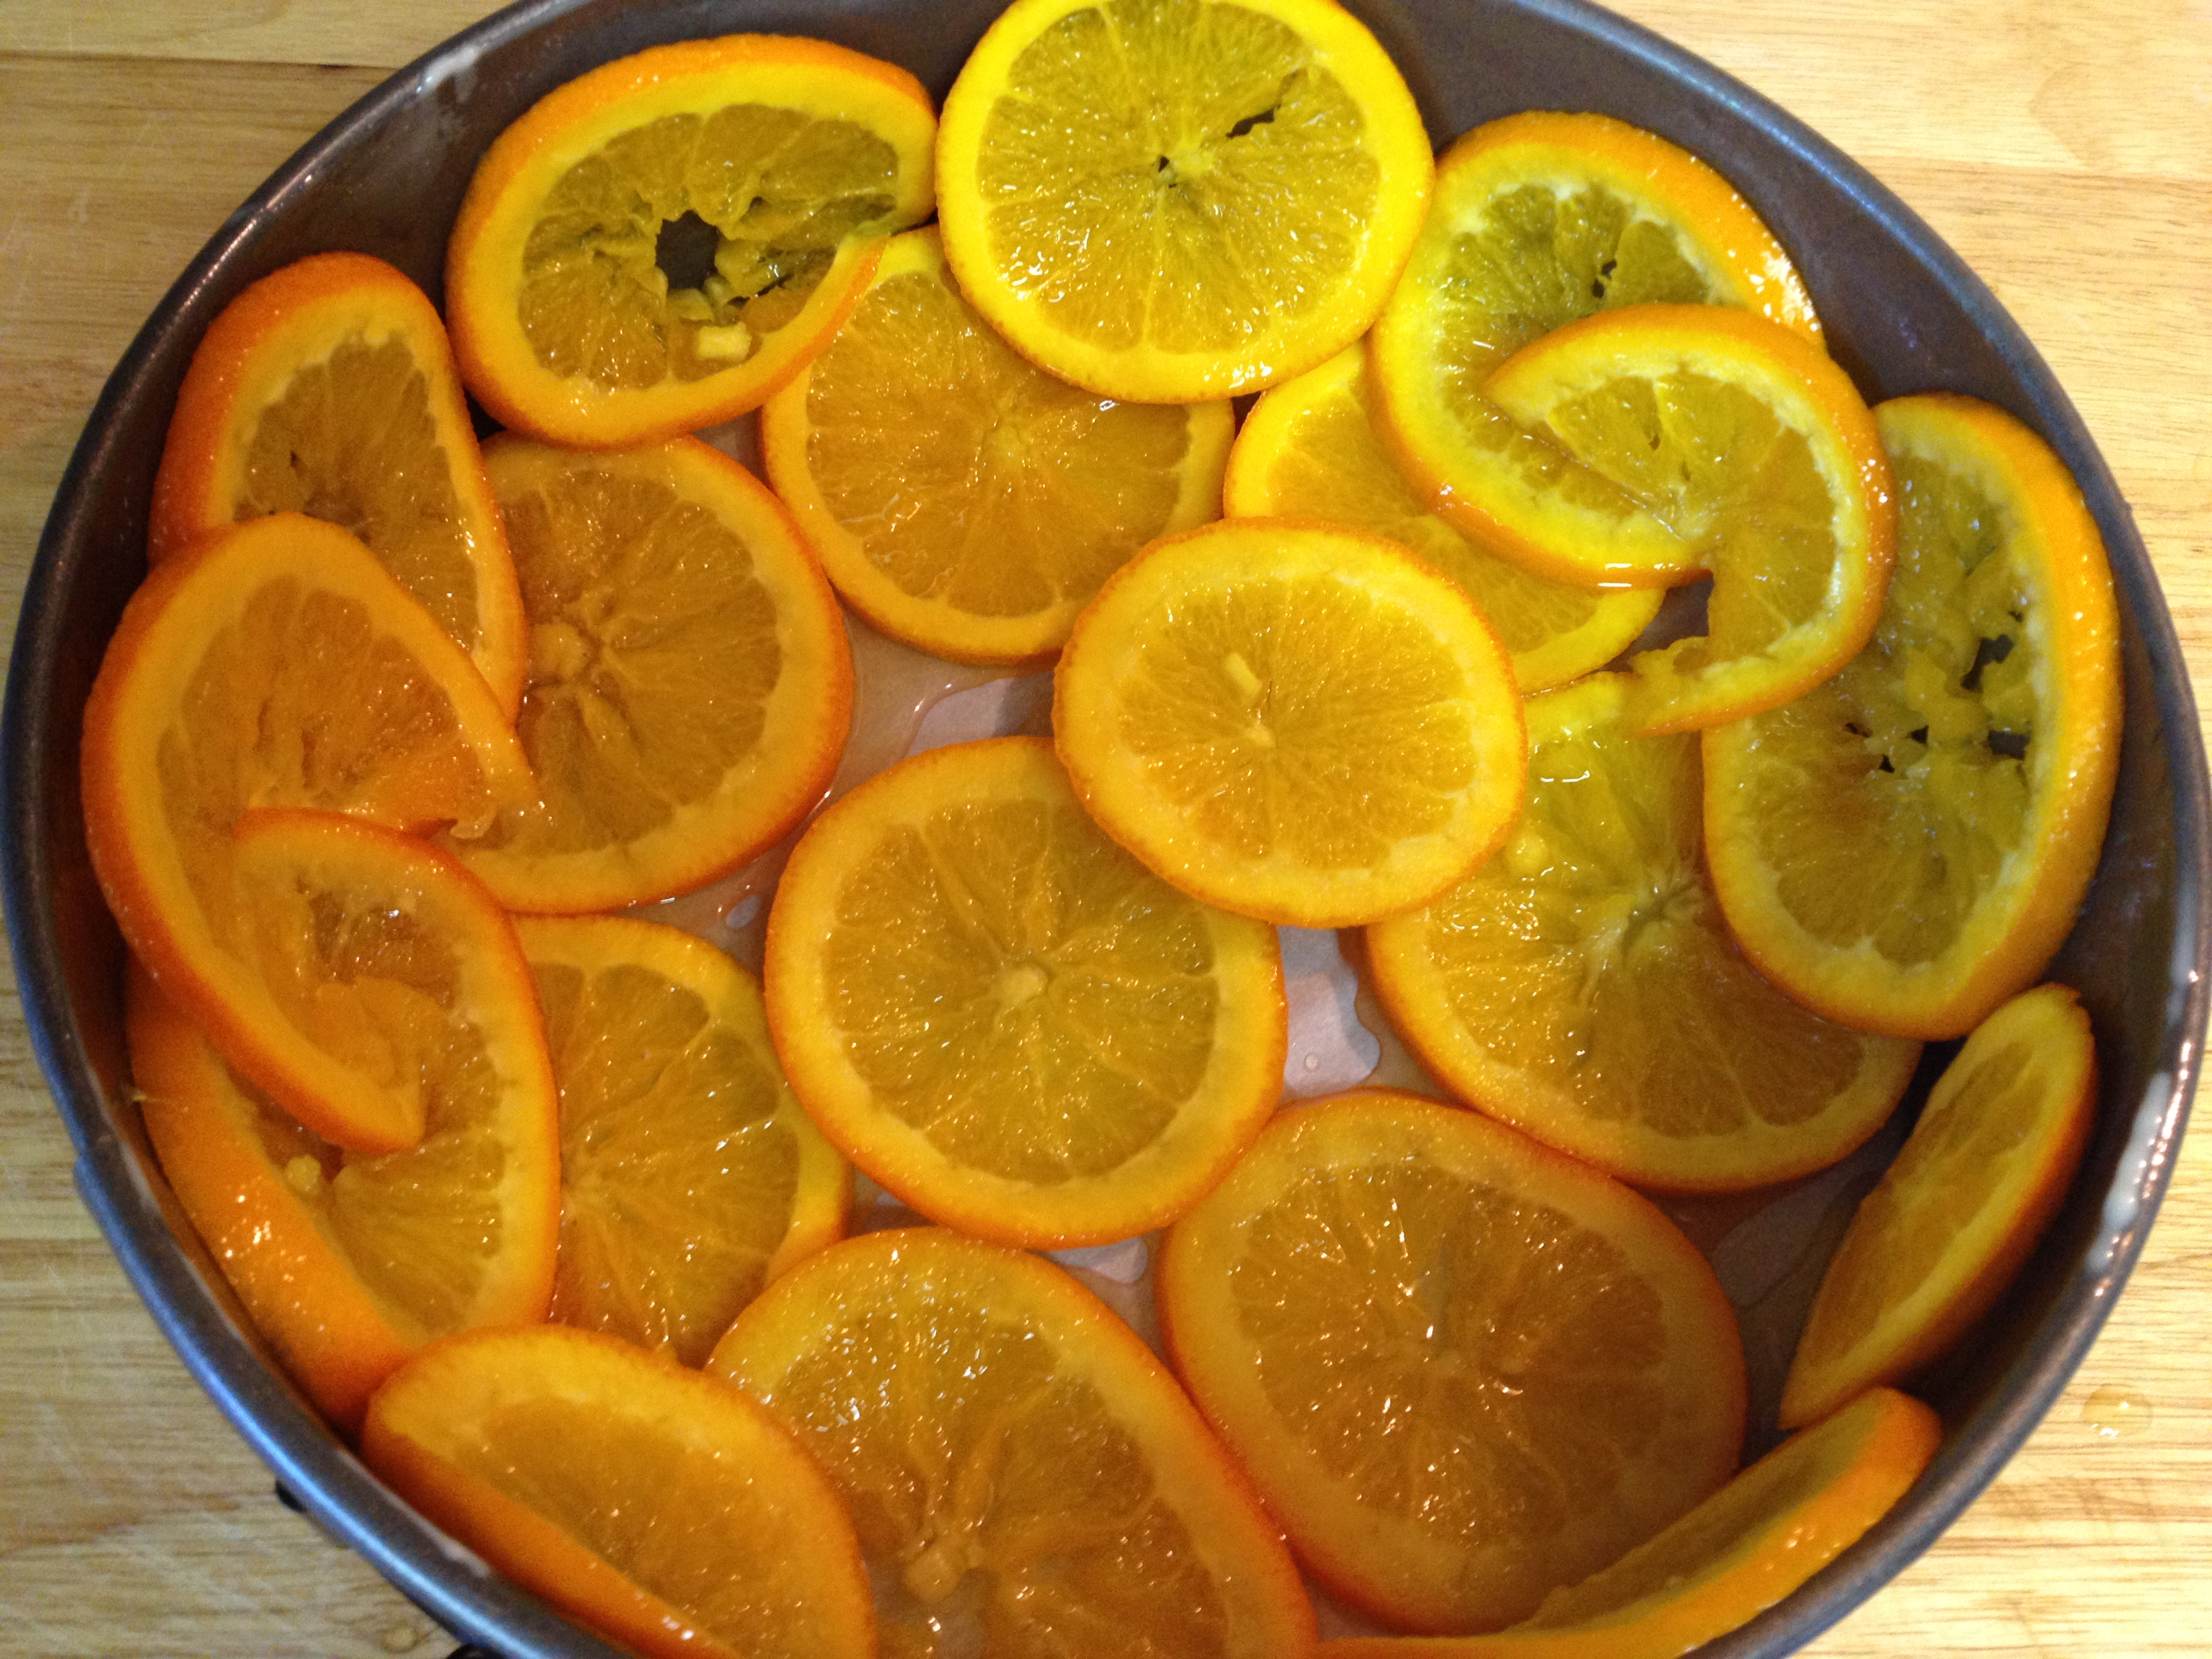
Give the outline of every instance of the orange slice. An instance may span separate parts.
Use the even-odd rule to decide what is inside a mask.
[[[406,1500],[509,1577],[629,1650],[659,1659],[868,1659],[876,1652],[868,1588],[851,1526],[821,1470],[767,1410],[716,1380],[597,1333],[549,1328],[457,1336],[432,1346],[392,1377],[372,1400],[362,1442],[363,1460]]]
[[[1742,1190],[1806,1173],[1844,1158],[1884,1122],[1913,1076],[1920,1045],[1847,1030],[1802,1008],[1759,975],[1730,939],[1705,872],[1698,741],[1692,735],[1633,738],[1620,730],[1626,677],[1601,674],[1528,702],[1531,780],[1528,801],[1506,849],[1424,909],[1371,925],[1366,937],[1372,977],[1396,1030],[1454,1093],[1542,1140],[1638,1185],[1680,1191]]]
[[[2070,988],[2050,983],[2011,999],[1974,1030],[1936,1084],[1906,1144],[1856,1212],[1821,1281],[1784,1384],[1779,1417],[1785,1428],[1816,1420],[1866,1387],[1899,1381],[1942,1352],[1992,1304],[2023,1263],[2060,1205],[2087,1142],[2096,1111],[2097,1072],[2090,1021]]]
[[[267,924],[241,888],[233,830],[248,808],[301,805],[409,830],[448,821],[466,832],[529,787],[522,757],[493,695],[459,647],[349,533],[319,521],[279,514],[229,529],[162,562],[126,606],[87,704],[80,777],[94,871],[125,937],[161,985],[207,1032],[226,1059],[319,1133],[360,1152],[392,1152],[411,1144],[422,1130],[422,1101],[362,1077],[341,1086],[313,1040],[269,1000],[283,988],[266,979]],[[472,939],[483,917],[506,936],[497,907],[446,864],[408,848],[360,856],[411,891],[417,863],[433,867],[441,918]],[[366,1062],[381,1040],[362,1033]]]
[[[1876,410],[1902,503],[1899,560],[1873,642],[1837,677],[1790,705],[1706,734],[1706,811],[1714,884],[1733,931],[1761,970],[1802,1000],[1853,1025],[1929,1038],[1960,1036],[2038,975],[2069,933],[2098,861],[2114,787],[2123,722],[2117,611],[2102,542],[2070,477],[2043,442],[2002,410],[1961,397],[1938,395],[1893,400]]]
[[[935,119],[927,94],[905,70],[824,41],[757,34],[675,42],[605,64],[548,94],[496,139],[476,170],[448,246],[446,299],[463,379],[501,422],[561,443],[610,447],[641,443],[722,421],[752,409],[822,345],[866,283],[884,234],[928,216]]]
[[[946,1651],[947,1632],[968,1631],[974,1651],[1014,1655],[1170,1653],[1197,1659],[1302,1659],[1313,1645],[1313,1616],[1286,1550],[1232,1463],[1156,1358],[1116,1316],[1063,1272],[1036,1258],[934,1230],[878,1231],[834,1247],[787,1274],[745,1311],[716,1349],[711,1367],[788,1422],[826,1468],[853,1516],[876,1588],[885,1659],[918,1659]]]
[[[1400,273],[1427,206],[1432,162],[1419,112],[1398,70],[1367,29],[1331,0],[1199,0],[1166,9],[1139,0],[1016,0],[975,46],[947,98],[936,167],[945,251],[963,294],[1016,349],[1058,376],[1108,398],[1183,403],[1257,390],[1317,364],[1364,334]]]
[[[1552,1591],[1532,1619],[1495,1635],[1422,1640],[1358,1638],[1322,1644],[1322,1659],[1674,1659],[1742,1625],[1798,1588],[1858,1539],[1897,1502],[1932,1459],[1942,1434],[1940,1419],[1926,1406],[1893,1390],[1875,1388],[1761,1459],[1661,1534],[1579,1584]]]
[[[1157,1285],[1162,1322],[1176,1364],[1200,1407],[1237,1454],[1307,1566],[1336,1594],[1382,1619],[1428,1632],[1492,1629],[1528,1615],[1550,1589],[1578,1580],[1656,1533],[1720,1486],[1736,1468],[1746,1407],[1743,1361],[1734,1317],[1706,1261],[1665,1216],[1628,1189],[1476,1115],[1391,1091],[1365,1090],[1286,1114],[1167,1237]]]
[[[295,510],[352,531],[471,655],[511,718],[520,696],[526,653],[520,594],[444,327],[428,299],[402,273],[374,257],[337,252],[303,258],[251,285],[210,325],[180,387],[155,486],[147,557],[158,562],[198,535],[242,519]]]
[[[1552,331],[1609,307],[1647,302],[1711,303],[1749,309],[1818,342],[1821,329],[1797,273],[1766,227],[1719,174],[1657,136],[1598,114],[1528,111],[1467,132],[1438,163],[1433,202],[1404,276],[1378,320],[1371,343],[1380,415],[1409,477],[1440,512],[1496,551],[1569,580],[1583,565],[1571,526],[1593,520],[1603,530],[1620,511],[1614,488],[1517,426],[1485,392],[1486,380],[1504,358]]]
[[[1749,313],[1711,306],[1622,307],[1560,328],[1510,356],[1487,381],[1487,393],[1505,412],[1615,488],[1612,505],[1556,517],[1554,549],[1588,574],[1671,580],[1701,569],[1712,574],[1706,630],[1632,658],[1629,726],[1644,733],[1702,728],[1780,705],[1832,675],[1867,641],[1878,619],[1894,552],[1897,513],[1876,426],[1846,374],[1797,333]]]
[[[933,226],[892,240],[863,299],[825,349],[767,402],[760,436],[769,474],[844,599],[879,629],[929,653],[962,661],[1015,663],[1050,656],[1064,641],[1075,614],[1113,570],[1153,538],[1218,517],[1222,473],[1235,427],[1227,402],[1164,408],[1101,399],[1042,372],[1007,348],[952,284]]]
[[[1059,1246],[1111,1242],[1164,1224],[1210,1187],[1257,1132],[1280,1093],[1286,1014],[1276,939],[1267,926],[1211,908],[1166,886],[1106,838],[1085,816],[1047,743],[1013,737],[925,751],[844,795],[811,824],[787,865],[769,921],[764,976],[769,1027],[792,1086],[823,1131],[875,1180],[924,1215],[1005,1243]]]
[[[1229,461],[1223,504],[1231,517],[1288,517],[1332,523],[1384,536],[1420,556],[1467,589],[1510,654],[1516,683],[1524,694],[1573,679],[1604,664],[1629,646],[1651,621],[1663,596],[1653,589],[1601,591],[1556,581],[1486,551],[1434,513],[1408,484],[1376,431],[1366,349],[1358,345],[1262,395],[1239,429]]]
[[[1059,751],[1085,805],[1115,839],[1176,887],[1237,913],[1312,928],[1354,925],[1425,902],[1493,851],[1520,807],[1526,744],[1510,659],[1464,589],[1390,542],[1362,532],[1293,520],[1237,520],[1161,540],[1115,574],[1079,618],[1056,672],[1054,724]]]
[[[715,1340],[766,1281],[842,1234],[852,1198],[849,1170],[801,1111],[773,1056],[757,980],[710,945],[672,928],[619,917],[520,919],[517,930],[533,972],[561,1099],[561,1247],[551,1316],[669,1352],[684,1364],[702,1364]]]
[[[792,829],[825,791],[847,738],[852,694],[851,654],[836,600],[782,506],[738,464],[692,438],[639,451],[603,454],[562,450],[502,434],[486,447],[487,465],[507,522],[531,628],[531,674],[517,727],[541,799],[510,811],[456,850],[511,910],[564,914],[611,908],[687,891],[744,865]]]
[[[532,1323],[544,1318],[551,1290],[560,1202],[550,1093],[533,1088],[498,1088],[478,1050],[454,1066],[427,1093],[425,1133],[414,1147],[376,1158],[351,1153],[315,1135],[227,1066],[133,959],[126,981],[126,1022],[134,1094],[169,1184],[252,1319],[289,1374],[341,1431],[356,1432],[372,1389],[431,1338],[474,1327]]]

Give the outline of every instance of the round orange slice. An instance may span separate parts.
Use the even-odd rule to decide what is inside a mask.
[[[1367,349],[1355,345],[1311,371],[1267,391],[1247,416],[1231,453],[1224,492],[1224,509],[1231,517],[1288,517],[1335,524],[1384,536],[1420,556],[1468,590],[1510,655],[1516,685],[1525,694],[1571,680],[1607,662],[1633,642],[1656,614],[1662,595],[1656,590],[1601,590],[1556,581],[1486,550],[1430,509],[1405,479],[1375,427]]]
[[[486,446],[487,465],[507,526],[531,629],[531,676],[516,729],[536,778],[538,799],[508,811],[455,850],[511,910],[571,914],[617,908],[685,892],[744,865],[792,829],[825,792],[848,735],[853,688],[850,648],[835,596],[782,505],[738,463],[693,438],[613,454],[564,450],[503,434]]]
[[[775,1411],[819,1459],[853,1516],[874,1583],[885,1655],[931,1655],[946,1629],[973,1631],[973,1650],[999,1654],[1178,1654],[1205,1659],[1303,1659],[1314,1642],[1313,1614],[1282,1540],[1233,1464],[1157,1359],[1115,1315],[1061,1270],[1034,1257],[934,1230],[878,1231],[833,1247],[788,1273],[746,1310],[716,1349],[710,1368]]]
[[[1801,1007],[1758,975],[1730,939],[1705,871],[1698,738],[1690,734],[1638,739],[1621,731],[1626,677],[1606,673],[1531,700],[1527,708],[1531,755],[1528,798],[1507,848],[1424,909],[1371,925],[1366,934],[1368,964],[1394,1027],[1453,1093],[1543,1141],[1639,1186],[1680,1191],[1742,1190],[1804,1174],[1844,1158],[1884,1123],[1914,1075],[1920,1044],[1848,1030]]]
[[[1783,1389],[1779,1419],[1785,1428],[1816,1420],[1866,1387],[1900,1381],[1945,1350],[1991,1305],[2016,1273],[2061,1204],[2096,1116],[2097,1071],[2091,1023],[2071,988],[2049,983],[2014,997],[1976,1028],[1936,1084],[1909,1139],[1854,1216],[1818,1290]]]
[[[1686,152],[1647,131],[1600,114],[1528,112],[1491,122],[1461,137],[1438,164],[1432,204],[1402,279],[1377,321],[1371,344],[1382,423],[1418,489],[1485,545],[1553,575],[1577,563],[1570,525],[1595,513],[1601,522],[1620,510],[1612,485],[1521,428],[1485,393],[1486,378],[1507,356],[1552,331],[1607,308],[1646,302],[1711,303],[1748,309],[1818,342],[1821,330],[1800,278],[1767,228],[1723,178]]]
[[[885,234],[928,216],[936,119],[927,92],[903,70],[823,41],[752,33],[661,46],[603,65],[548,94],[497,138],[477,167],[447,247],[447,300],[454,346],[466,385],[502,422],[559,442],[600,448],[639,444],[726,420],[755,407],[825,342],[866,282]]]
[[[842,1235],[851,1200],[850,1170],[804,1114],[783,1079],[771,1048],[757,981],[714,946],[676,929],[623,917],[520,918],[516,927],[534,975],[561,1103],[561,1243],[551,1316],[566,1323],[599,1329],[696,1366],[747,1301],[789,1266]]]
[[[1430,1639],[1351,1638],[1322,1644],[1320,1659],[1674,1659],[1738,1627],[1790,1594],[1850,1547],[1894,1505],[1933,1458],[1942,1434],[1940,1419],[1924,1405],[1889,1389],[1875,1389],[1778,1447],[1662,1533],[1579,1584],[1552,1591],[1532,1619],[1493,1635]]]
[[[1706,1261],[1664,1215],[1628,1189],[1478,1115],[1389,1091],[1363,1091],[1285,1114],[1167,1237],[1156,1285],[1162,1322],[1178,1370],[1312,1571],[1333,1592],[1382,1620],[1428,1633],[1491,1630],[1528,1616],[1553,1588],[1577,1582],[1661,1530],[1721,1486],[1737,1466],[1746,1407],[1742,1353],[1733,1315]]]
[[[861,301],[823,351],[768,400],[760,434],[769,475],[845,600],[879,629],[929,653],[962,661],[1015,663],[1049,657],[1063,643],[1075,615],[1110,572],[1155,537],[1218,517],[1223,470],[1235,428],[1228,402],[1160,407],[1098,398],[1042,372],[1010,349],[953,286],[933,226],[893,239]]]
[[[251,285],[216,319],[197,349],[179,393],[155,486],[147,557],[158,562],[195,537],[242,519],[295,510],[352,531],[470,654],[511,717],[520,700],[526,656],[520,594],[444,327],[428,299],[400,271],[370,256],[337,252],[303,258]]]
[[[1164,9],[1139,0],[1016,0],[975,46],[946,100],[936,168],[945,252],[963,293],[1012,345],[1053,374],[1107,398],[1185,403],[1257,390],[1319,363],[1364,333],[1398,276],[1426,209],[1433,163],[1419,112],[1397,69],[1364,25],[1331,0],[1200,0]]]
[[[1876,425],[1846,374],[1798,333],[1749,313],[1711,306],[1650,305],[1612,309],[1557,330],[1509,357],[1486,381],[1487,395],[1517,422],[1614,489],[1613,502],[1552,520],[1563,568],[1601,576],[1671,581],[1702,570],[1713,577],[1705,631],[1633,657],[1628,725],[1640,734],[1704,728],[1780,705],[1832,675],[1865,644],[1878,621],[1895,550],[1897,509]]]
[[[1058,750],[1085,805],[1111,835],[1166,880],[1204,900],[1244,915],[1312,928],[1356,925],[1425,902],[1491,853],[1510,831],[1525,781],[1525,734],[1510,659],[1464,588],[1394,544],[1367,533],[1297,520],[1235,520],[1161,540],[1113,576],[1079,619],[1056,671],[1054,720]]]
[[[133,1089],[161,1167],[186,1214],[283,1368],[343,1432],[356,1432],[371,1391],[426,1341],[461,1329],[542,1321],[551,1293],[560,1202],[550,1096],[533,1088],[499,1088],[478,1045],[466,1040],[427,1093],[423,1137],[408,1150],[373,1158],[349,1152],[315,1135],[226,1065],[133,959],[126,980],[126,1022]]]
[[[1838,676],[1793,703],[1705,735],[1706,819],[1714,884],[1732,930],[1762,971],[1806,1004],[1853,1025],[1932,1039],[1961,1035],[2039,974],[2069,930],[2100,858],[2118,767],[2123,713],[2117,611],[2102,541],[2070,477],[2048,447],[2008,414],[1961,396],[1894,399],[1876,410],[1902,504],[1899,559],[1872,643]]]
[[[1012,738],[936,749],[911,758],[840,798],[808,828],[786,866],[768,923],[764,979],[769,1029],[792,1086],[822,1131],[874,1180],[925,1216],[1006,1243],[1056,1247],[1113,1242],[1164,1224],[1212,1184],[1255,1134],[1280,1094],[1286,1010],[1273,930],[1189,899],[1149,873],[1089,821],[1046,742]]]
[[[507,1576],[629,1650],[659,1659],[871,1659],[876,1651],[870,1593],[852,1527],[822,1470],[769,1411],[720,1382],[607,1336],[556,1326],[455,1336],[431,1346],[393,1376],[372,1399],[362,1437],[362,1459],[406,1500]]]

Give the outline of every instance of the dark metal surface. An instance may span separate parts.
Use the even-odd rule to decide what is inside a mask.
[[[161,1327],[194,1374],[298,1502],[448,1628],[513,1659],[610,1659],[614,1651],[507,1585],[391,1498],[268,1364],[162,1183],[124,1085],[118,942],[86,863],[76,784],[78,728],[90,680],[123,603],[139,580],[151,480],[178,383],[206,324],[247,283],[305,253],[352,248],[386,257],[439,296],[446,230],[482,149],[539,94],[595,64],[664,40],[748,29],[815,34],[905,64],[940,98],[999,0],[537,0],[499,14],[397,75],[312,141],[226,222],[157,309],[111,377],[64,478],[30,577],[10,665],[0,750],[7,921],[30,1036],[79,1153],[78,1187]],[[1870,399],[1936,388],[1970,392],[2009,409],[2050,441],[2080,482],[2110,550],[2122,611],[2127,724],[2112,829],[2084,915],[2052,973],[2081,988],[2098,1034],[2102,1087],[2099,1129],[2064,1209],[2021,1281],[1929,1389],[1947,1432],[1936,1464],[1894,1512],[1800,1592],[1705,1652],[1739,1659],[1789,1653],[1840,1617],[1929,1546],[2027,1437],[2087,1350],[2137,1255],[2166,1182],[2194,1085],[2206,1016],[2207,788],[2196,711],[2173,628],[2127,508],[2075,412],[2028,341],[1954,254],[1872,178],[1767,101],[1638,27],[1571,0],[1352,0],[1402,65],[1439,143],[1481,120],[1529,106],[1599,110],[1657,131],[1718,167],[1774,227],[1813,290],[1834,353]]]

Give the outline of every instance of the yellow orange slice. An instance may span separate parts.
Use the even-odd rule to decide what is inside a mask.
[[[766,1403],[819,1458],[853,1516],[876,1588],[884,1655],[906,1659],[943,1653],[948,1632],[965,1631],[975,1651],[1011,1655],[1171,1653],[1196,1659],[1303,1659],[1313,1643],[1313,1616],[1282,1540],[1230,1460],[1156,1358],[1113,1313],[1061,1271],[1036,1258],[935,1230],[875,1232],[831,1248],[783,1278],[744,1313],[715,1351],[711,1370]]]
[[[1428,204],[1431,150],[1416,106],[1396,68],[1365,27],[1331,0],[1016,0],[975,46],[947,98],[936,165],[945,252],[964,294],[1014,347],[1054,374],[1107,398],[1188,403],[1259,389],[1317,364],[1364,333],[1397,277]]]
[[[1255,1135],[1279,1095],[1285,1034],[1279,958],[1273,929],[1189,899],[1150,874],[1088,820],[1047,743],[1014,737],[926,751],[844,795],[811,825],[786,867],[769,921],[764,978],[769,1027],[792,1086],[822,1130],[872,1177],[925,1215],[1008,1243],[1066,1245],[1112,1242],[1164,1224],[1208,1188]]]
[[[722,1382],[606,1336],[552,1325],[532,1330],[470,1334],[435,1344],[393,1376],[372,1400],[362,1437],[363,1460],[408,1501],[507,1576],[627,1649],[658,1659],[869,1659],[876,1652],[868,1588],[851,1526],[823,1474],[770,1413]]]
[[[1525,770],[1525,736],[1509,659],[1464,589],[1391,542],[1362,532],[1296,520],[1236,520],[1161,540],[1115,574],[1079,618],[1056,672],[1054,718],[1057,748],[1085,805],[1115,838],[1176,887],[1237,913],[1311,927],[1352,926],[1427,902],[1501,842],[1518,810]]]
[[[337,252],[303,258],[249,286],[209,325],[179,390],[155,486],[147,556],[158,562],[197,536],[240,520],[295,510],[351,530],[466,650],[511,717],[520,696],[526,652],[520,595],[444,327],[428,299],[400,271],[370,256]]]
[[[1176,1365],[1200,1407],[1237,1455],[1308,1567],[1337,1594],[1382,1619],[1428,1632],[1492,1630],[1528,1615],[1553,1587],[1575,1583],[1662,1529],[1718,1487],[1736,1468],[1745,1412],[1743,1358],[1733,1315],[1704,1258],[1659,1212],[1631,1191],[1477,1115],[1393,1091],[1371,1090],[1286,1113],[1168,1237],[1157,1280],[1161,1317]]]
[[[1970,398],[1941,395],[1893,400],[1876,410],[1902,504],[1899,562],[1872,643],[1839,675],[1792,704],[1706,734],[1706,812],[1714,883],[1732,929],[1761,970],[1808,1004],[1854,1025],[1931,1038],[1960,1036],[2037,975],[2064,939],[2097,866],[2117,773],[2122,715],[2117,610],[2101,539],[2071,478],[2050,448],[2008,414]]]
[[[1229,459],[1223,506],[1231,517],[1288,517],[1335,524],[1384,536],[1418,554],[1468,589],[1511,657],[1516,683],[1523,694],[1564,683],[1601,665],[1630,645],[1656,615],[1662,595],[1655,590],[1601,590],[1556,581],[1487,551],[1430,509],[1403,477],[1374,425],[1371,381],[1365,349],[1355,345],[1309,372],[1267,392],[1246,417]]]
[[[885,234],[928,216],[935,119],[927,94],[904,70],[823,41],[755,33],[676,42],[606,64],[550,92],[498,137],[477,167],[447,248],[447,297],[455,350],[468,387],[505,423],[562,443],[613,448],[670,436],[750,410],[821,346],[866,282]]]
[[[851,1201],[850,1171],[798,1106],[774,1058],[757,981],[714,946],[675,929],[622,917],[524,918],[517,929],[533,973],[561,1100],[561,1246],[551,1316],[701,1364],[729,1322],[765,1282],[842,1234]]]
[[[1050,655],[1063,642],[1074,616],[1109,574],[1152,538],[1218,516],[1222,472],[1235,427],[1227,402],[1163,408],[1099,398],[1042,372],[1008,348],[953,286],[933,226],[893,239],[861,301],[825,349],[767,402],[760,431],[769,474],[844,599],[880,629],[932,653],[968,662],[1019,662]]]

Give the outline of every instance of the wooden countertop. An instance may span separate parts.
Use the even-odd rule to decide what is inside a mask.
[[[2021,321],[2080,407],[2136,511],[2203,699],[2212,681],[2212,11],[2209,0],[1880,0],[1750,7],[1736,0],[1634,0],[1623,9],[1773,97],[1881,176],[1962,253]],[[71,1187],[71,1152],[28,1051],[11,975],[0,1015],[0,1655],[445,1655],[453,1644],[363,1564],[272,1500],[270,1478],[188,1378],[125,1281]],[[304,139],[387,72],[491,9],[478,0],[173,0],[164,6],[89,6],[78,0],[0,3],[0,557],[9,632],[46,507],[83,420],[116,358],[173,276],[233,207]],[[2160,1219],[2106,1333],[2047,1420],[1985,1495],[1922,1561],[1808,1651],[1828,1658],[2203,1654],[2212,1644],[2212,1400],[2204,1334],[2212,1324],[2212,1158],[2203,1133],[2186,1143]]]

